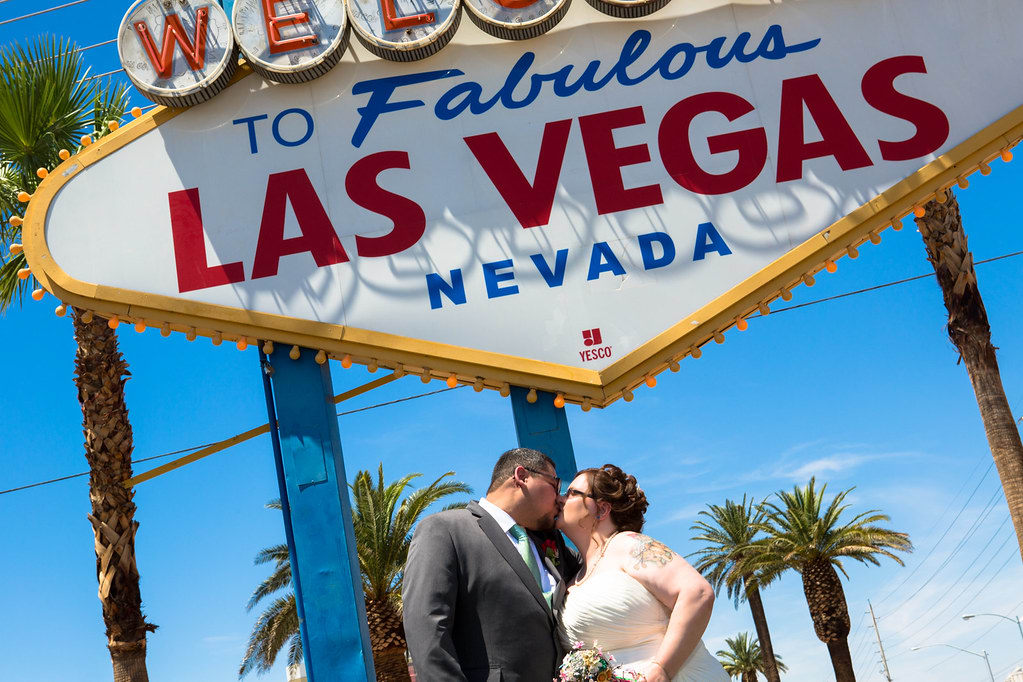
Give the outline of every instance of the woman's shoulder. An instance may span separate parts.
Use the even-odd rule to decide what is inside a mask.
[[[626,531],[618,534],[609,549],[614,551],[616,562],[625,570],[631,569],[638,570],[667,565],[678,555],[663,543],[641,532]]]

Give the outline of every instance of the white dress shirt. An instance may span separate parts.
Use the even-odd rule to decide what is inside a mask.
[[[484,497],[479,500],[480,506],[495,519],[517,551],[518,551],[518,543],[510,531],[511,527],[517,523],[508,513]],[[548,592],[552,590],[555,584],[555,580],[548,570],[544,561],[539,552],[535,542],[529,540],[530,547],[539,568],[542,592]]]

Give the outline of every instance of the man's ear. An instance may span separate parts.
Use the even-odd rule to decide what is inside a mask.
[[[517,466],[514,471],[512,478],[516,485],[517,486],[524,486],[526,478],[529,476],[529,472],[522,466]]]

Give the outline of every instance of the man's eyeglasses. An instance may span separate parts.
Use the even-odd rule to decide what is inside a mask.
[[[556,494],[561,495],[561,480],[559,477],[540,471],[535,470],[527,467],[523,467],[524,469],[545,479],[553,486]]]
[[[571,498],[576,496],[581,497],[589,497],[595,499],[595,496],[589,493],[569,487],[566,492],[566,497]]]

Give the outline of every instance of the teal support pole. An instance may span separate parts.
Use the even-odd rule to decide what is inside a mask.
[[[511,399],[518,443],[520,447],[532,448],[549,456],[555,463],[558,476],[562,479],[564,488],[574,477],[577,467],[565,408],[554,407],[554,394],[537,390],[537,401],[530,404],[526,399],[528,389],[515,386],[511,386]]]
[[[357,559],[351,510],[328,364],[318,365],[314,359],[315,352],[304,348],[298,360],[291,360],[286,346],[279,346],[263,363],[268,410],[283,509],[308,682],[375,682],[361,577]]]

